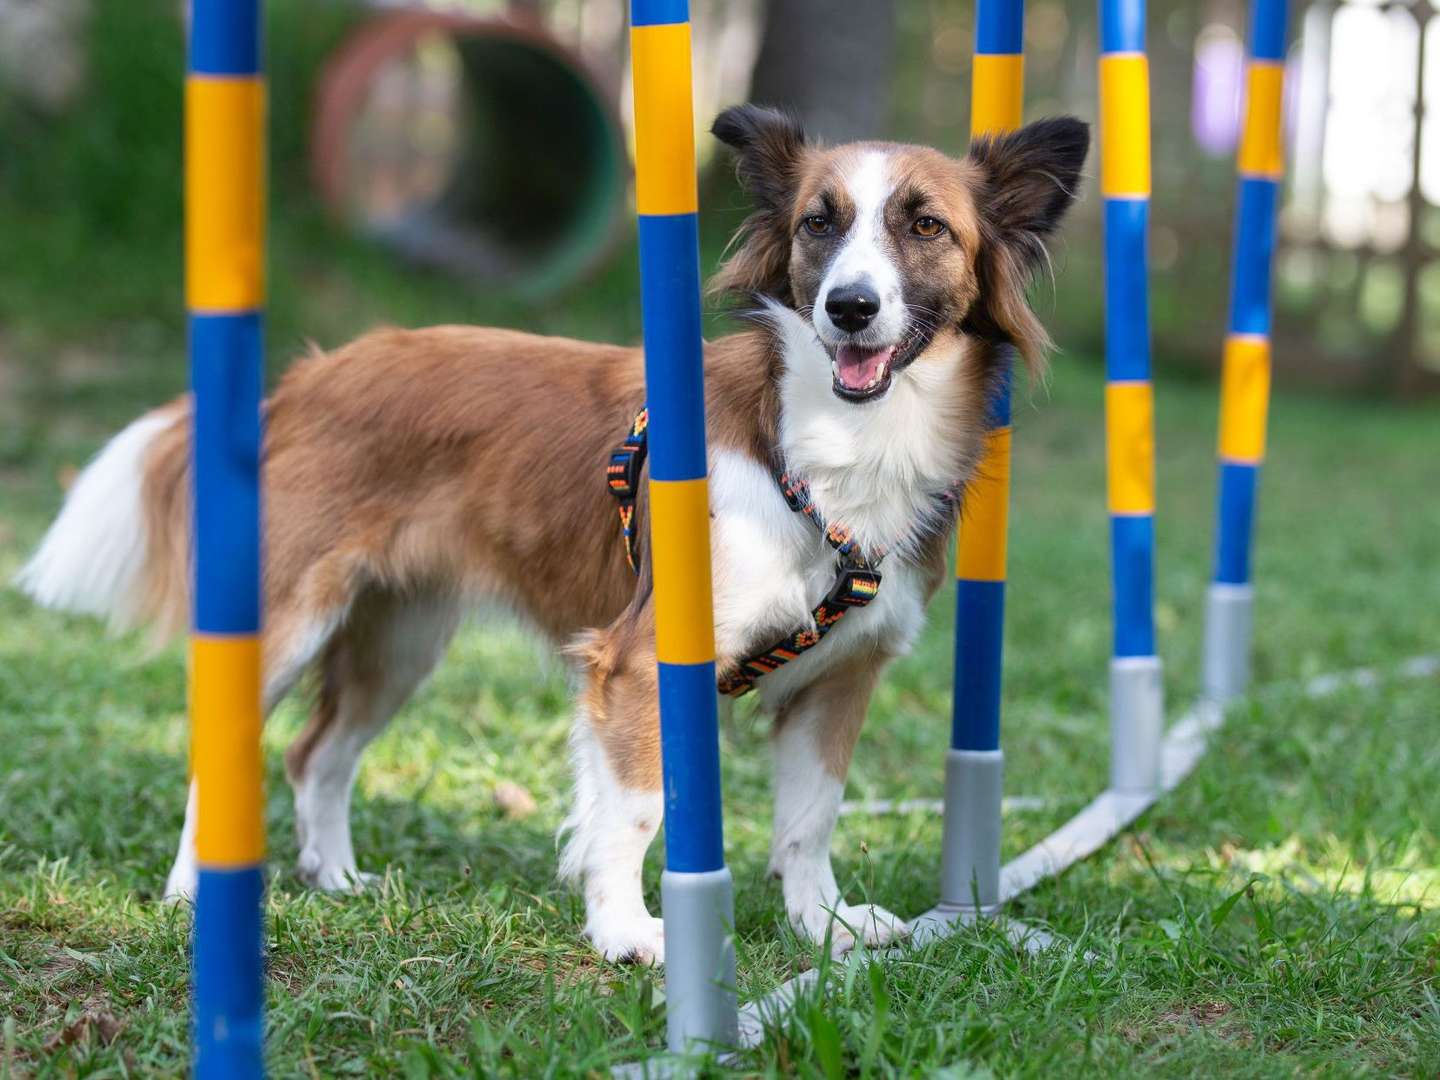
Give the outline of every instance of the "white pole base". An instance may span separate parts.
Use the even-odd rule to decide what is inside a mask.
[[[940,907],[948,911],[990,911],[999,904],[1004,756],[1002,751],[950,750],[946,756]]]
[[[665,985],[667,1016],[667,1044],[670,1051],[679,1054],[696,1051],[728,1049],[736,1045],[738,1036],[732,875],[728,868],[707,872],[663,872],[661,889],[665,936]]]
[[[1110,786],[1113,791],[1124,793],[1149,793],[1159,789],[1161,778],[1161,752],[1164,730],[1162,664],[1158,656],[1112,658],[1110,668],[1111,763]]]
[[[1253,617],[1253,587],[1248,584],[1238,585],[1217,582],[1210,585],[1207,597],[1203,666],[1203,694],[1208,700],[1224,705],[1242,696],[1249,687]]]

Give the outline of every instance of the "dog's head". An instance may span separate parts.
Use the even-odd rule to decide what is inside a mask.
[[[1046,255],[1045,243],[1076,196],[1089,141],[1088,126],[1073,117],[1041,121],[1005,135],[977,140],[963,159],[953,159],[933,149],[887,143],[857,143],[828,148],[811,144],[793,118],[777,110],[747,105],[727,109],[714,121],[713,134],[737,151],[739,178],[755,206],[737,238],[737,246],[711,284],[716,291],[764,296],[807,316],[830,358],[835,393],[848,401],[866,401],[885,395],[894,376],[935,347],[966,333],[1014,344],[1031,366],[1039,363],[1049,340],[1025,299],[1033,272]]]

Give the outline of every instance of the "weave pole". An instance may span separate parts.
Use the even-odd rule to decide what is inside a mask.
[[[1259,471],[1264,459],[1270,378],[1271,270],[1283,157],[1281,130],[1287,0],[1254,0],[1251,17],[1244,128],[1237,163],[1239,189],[1235,228],[1229,332],[1224,344],[1218,445],[1219,479],[1215,572],[1207,597],[1203,689],[1208,698],[1221,704],[1242,695],[1249,683],[1253,608],[1250,558]]]
[[[666,866],[661,882],[666,948],[667,1043],[678,1054],[700,1043],[733,1046],[737,1034],[732,877],[724,862],[710,551],[697,216],[698,204],[691,74],[691,40],[687,0],[631,0],[631,45],[636,127],[636,177],[645,369],[649,415],[651,539],[665,806]]]
[[[1011,371],[1007,368],[999,394],[991,403],[985,455],[965,499],[965,516],[957,537],[956,570],[957,601],[951,743],[946,760],[940,908],[974,913],[993,910],[999,901],[1004,757],[1000,742],[1002,669],[1008,517],[1011,463]],[[1018,129],[1023,113],[1023,0],[979,0],[976,17],[976,40],[972,89],[971,139]]]
[[[264,837],[261,752],[260,424],[264,239],[264,133],[265,89],[261,69],[261,20],[258,0],[194,0],[185,109],[186,286],[194,415],[194,622],[190,645],[191,763],[197,798],[196,852],[199,866],[194,928],[195,1076],[203,1078],[263,1076],[263,879]]]
[[[1122,792],[1152,792],[1158,787],[1163,720],[1161,663],[1156,651],[1153,609],[1155,491],[1153,393],[1151,382],[1147,236],[1151,174],[1149,79],[1145,43],[1145,0],[1101,0],[1100,112],[1101,186],[1104,203],[1105,273],[1107,496],[1111,521],[1114,641],[1110,671],[1111,789]]]

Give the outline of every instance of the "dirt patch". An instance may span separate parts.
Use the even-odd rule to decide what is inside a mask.
[[[1165,1011],[1155,1018],[1158,1023],[1172,1026],[1211,1027],[1223,1024],[1233,1011],[1232,1005],[1222,1002],[1209,1002],[1200,1005]]]
[[[96,1040],[102,1045],[108,1046],[115,1041],[123,1027],[123,1023],[104,1007],[90,1006],[47,1038],[43,1046],[44,1051],[53,1052],[63,1047]]]
[[[1158,1013],[1149,1021],[1128,1023],[1120,1027],[1119,1034],[1134,1045],[1146,1045],[1169,1040],[1182,1033],[1205,1030],[1231,1042],[1247,1044],[1253,1040],[1251,1034],[1234,1015],[1234,1006],[1220,1000],[1175,1006]]]

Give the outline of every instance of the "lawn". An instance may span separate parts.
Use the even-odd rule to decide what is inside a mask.
[[[1305,677],[1358,665],[1388,666],[1440,647],[1440,410],[1281,394],[1275,403],[1258,549],[1257,695],[1239,706],[1198,772],[1102,853],[1020,900],[1016,912],[1096,954],[1088,964],[1067,948],[1027,957],[983,925],[867,972],[850,968],[735,1067],[745,1075],[1052,1075],[1060,1068],[1103,1075],[1433,1075],[1440,1066],[1440,783],[1440,685],[1394,679],[1313,702],[1297,691]],[[482,624],[463,632],[443,669],[371,750],[358,781],[354,831],[363,868],[384,872],[383,885],[356,899],[310,894],[295,880],[292,815],[279,752],[302,720],[303,700],[287,701],[269,727],[269,1053],[274,1076],[398,1072],[408,1076],[597,1074],[664,1041],[660,975],[598,963],[580,937],[580,901],[556,883],[554,831],[564,812],[567,673],[513,626]],[[35,610],[8,588],[0,604],[0,1076],[181,1074],[187,1065],[187,911],[157,902],[182,818],[186,743],[182,654],[106,637],[95,624]],[[1007,851],[1017,853],[1081,807],[1106,780],[1105,685],[1109,629],[1099,367],[1090,357],[1059,357],[1051,384],[1020,399],[1005,714],[1009,793],[1043,799],[1007,818]],[[13,575],[60,501],[62,478],[133,412],[180,389],[184,366],[172,327],[141,323],[58,347],[52,332],[11,338],[0,362],[0,579]],[[1214,385],[1160,378],[1159,622],[1172,714],[1186,706],[1195,686],[1212,520]],[[785,926],[779,888],[764,875],[769,820],[766,724],[741,709],[723,732],[728,856],[735,874],[742,997],[760,993],[818,960]],[[879,694],[851,776],[852,799],[936,796],[947,734],[951,600],[943,593],[915,653],[895,666]],[[919,814],[844,819],[834,849],[849,890],[908,914],[934,901],[939,821]],[[381,270],[358,297],[341,293],[297,251],[293,276],[325,311],[387,311],[398,319],[457,317],[473,305],[458,291],[427,307]],[[635,318],[617,285],[557,314],[510,312],[533,327],[631,337]],[[508,817],[493,795],[508,780],[534,793],[534,814]],[[359,324],[332,317],[313,331],[331,345]],[[658,844],[648,882],[658,892]]]

